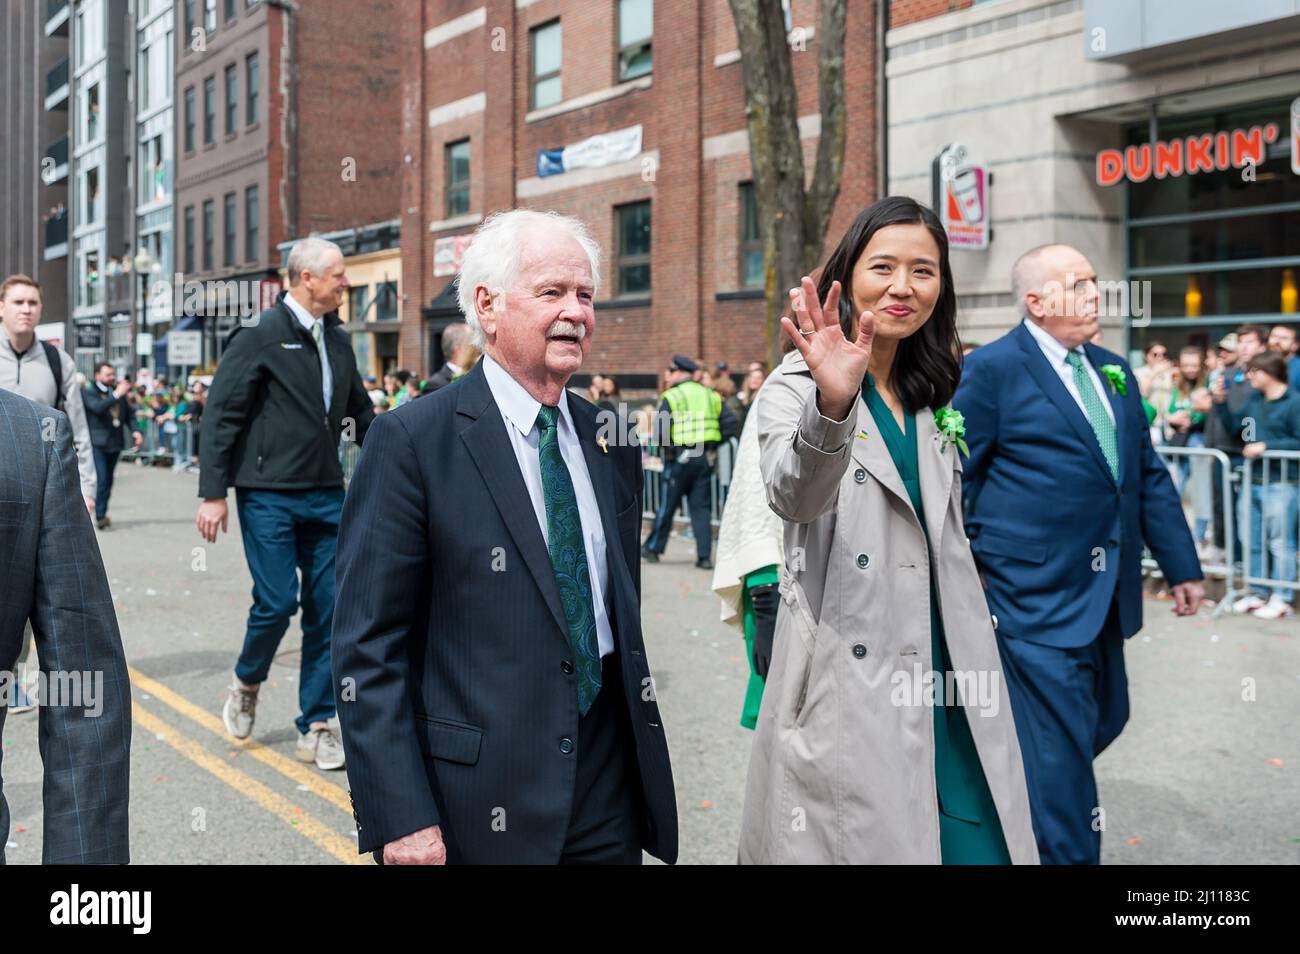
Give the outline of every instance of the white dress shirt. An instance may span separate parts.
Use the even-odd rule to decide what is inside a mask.
[[[322,344],[318,351],[322,372],[324,406],[327,411],[331,404],[333,382],[322,332]],[[290,311],[310,334],[315,323],[324,319],[317,319],[290,295],[286,293],[284,300]]]
[[[1073,369],[1067,359],[1067,348],[1051,335],[1026,317],[1023,323],[1037,342],[1042,352],[1086,418],[1087,412],[1082,396],[1075,385]],[[1089,360],[1084,348],[1080,346],[1075,350],[1082,359],[1082,365],[1088,375],[1099,398],[1113,424],[1115,420],[1114,411],[1104,389],[1100,376]]]
[[[577,501],[584,540],[585,554],[590,576],[599,650],[602,657],[614,651],[614,641],[606,609],[608,578],[605,539],[598,504],[585,459],[569,410],[566,391],[561,390],[557,435],[562,457],[570,475]],[[502,415],[509,440],[514,451],[544,539],[549,538],[539,455],[540,430],[535,424],[541,404],[489,356],[484,355],[482,361],[488,386]]]

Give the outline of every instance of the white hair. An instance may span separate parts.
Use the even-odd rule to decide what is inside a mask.
[[[342,250],[336,243],[315,237],[308,237],[297,242],[290,251],[286,268],[290,286],[298,286],[303,271],[309,271],[314,275],[323,275],[327,267],[332,253],[338,253],[342,258]]]
[[[516,285],[521,256],[527,236],[547,230],[559,230],[575,240],[584,250],[590,263],[594,295],[600,284],[600,248],[585,225],[578,219],[552,211],[543,212],[529,209],[513,209],[493,213],[480,224],[463,256],[457,291],[459,306],[472,332],[474,346],[482,352],[486,343],[486,336],[480,324],[476,310],[475,299],[478,288],[486,288],[493,299]]]

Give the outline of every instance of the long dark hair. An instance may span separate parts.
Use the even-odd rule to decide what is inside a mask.
[[[941,222],[931,209],[906,196],[890,196],[876,202],[859,213],[823,267],[817,282],[818,298],[824,302],[833,282],[841,283],[840,324],[846,337],[850,335],[855,318],[862,310],[852,300],[852,280],[854,267],[875,233],[887,226],[918,224],[925,226],[933,237],[939,250],[940,295],[929,319],[912,335],[899,343],[890,378],[891,386],[910,413],[926,407],[936,410],[949,404],[960,380],[962,348],[956,326],[956,296],[950,267],[948,239]]]

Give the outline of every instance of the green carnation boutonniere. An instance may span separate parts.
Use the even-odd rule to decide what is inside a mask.
[[[1111,385],[1113,391],[1117,392],[1122,396],[1127,396],[1128,390],[1126,373],[1121,366],[1114,364],[1101,365],[1100,369]]]
[[[950,407],[944,407],[935,412],[934,417],[938,431],[942,438],[941,450],[945,450],[951,444],[955,444],[964,456],[969,456],[969,450],[964,438],[965,430],[963,414]]]

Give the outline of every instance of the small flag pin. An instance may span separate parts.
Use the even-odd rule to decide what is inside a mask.
[[[603,436],[598,436],[596,441],[602,452],[607,454],[607,439]]]

